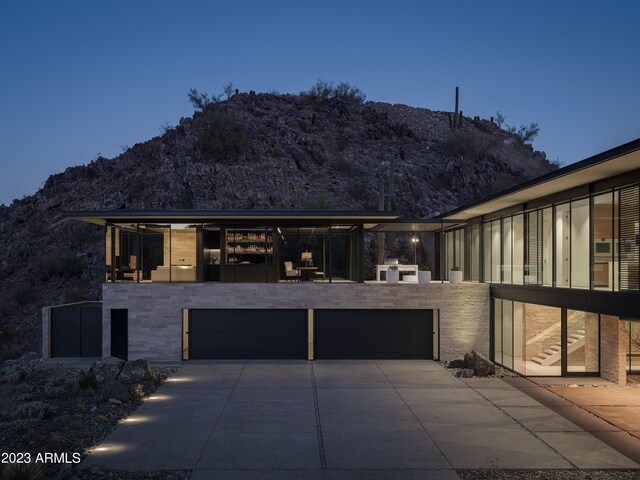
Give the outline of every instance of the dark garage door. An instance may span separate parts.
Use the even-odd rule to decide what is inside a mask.
[[[189,359],[306,359],[308,346],[307,331],[307,310],[271,310],[248,309],[244,310],[210,309],[205,310],[191,309],[189,313]]]
[[[314,336],[315,358],[320,359],[433,359],[433,317],[432,310],[330,310],[314,310]]]
[[[101,304],[96,305],[75,305],[55,307],[51,308],[50,329],[51,357],[102,357],[102,313]]]

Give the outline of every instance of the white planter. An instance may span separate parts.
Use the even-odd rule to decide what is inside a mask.
[[[430,283],[431,281],[431,271],[419,271],[418,274],[418,282],[421,284]]]
[[[399,282],[400,276],[400,272],[398,271],[394,271],[388,270],[386,273],[386,282],[390,284],[397,283]]]
[[[449,271],[449,279],[450,283],[462,283],[463,273],[462,271]]]

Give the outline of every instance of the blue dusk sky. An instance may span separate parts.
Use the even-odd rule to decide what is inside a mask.
[[[160,124],[176,124],[180,117],[193,114],[186,95],[190,87],[217,94],[229,80],[240,90],[298,92],[308,88],[316,79],[345,80],[363,89],[369,100],[405,104],[437,110],[452,110],[455,85],[461,86],[461,108],[466,115],[488,117],[500,110],[511,125],[539,122],[540,134],[533,146],[566,165],[639,137],[640,93],[640,38],[637,32],[640,2],[632,1],[437,1],[246,1],[242,2],[186,1],[19,1],[2,1],[0,15],[0,203],[10,204],[13,199],[34,193],[50,175],[71,166],[88,163],[99,154],[112,158],[126,147],[158,135]]]

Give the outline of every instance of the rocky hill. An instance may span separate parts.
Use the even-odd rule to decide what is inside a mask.
[[[390,174],[394,177],[393,193],[398,211],[408,217],[428,217],[554,169],[543,152],[537,152],[488,120],[463,118],[462,127],[452,133],[449,113],[374,102],[360,104],[338,99],[317,100],[307,96],[264,94],[237,94],[226,101],[211,104],[190,118],[182,118],[176,127],[113,158],[98,158],[85,166],[71,167],[49,178],[39,191],[0,209],[0,348],[6,358],[26,349],[38,349],[41,306],[98,298],[103,274],[103,230],[97,227],[61,218],[64,210],[123,209],[329,208],[377,210],[379,183],[387,185]]]

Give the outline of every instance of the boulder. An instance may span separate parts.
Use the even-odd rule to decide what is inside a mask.
[[[473,351],[471,352],[465,353],[464,358],[464,364],[465,364],[463,368],[475,369],[476,361],[475,356],[475,352]]]
[[[468,368],[473,368],[474,370],[475,375],[479,377],[484,377],[496,374],[495,373],[495,365],[487,358],[483,355],[472,350],[471,355],[473,359],[473,367],[468,364]],[[465,361],[467,358],[468,353],[465,357]]]
[[[129,391],[122,383],[117,380],[112,379],[106,381],[101,390],[100,394],[103,401],[108,401],[111,399],[115,399],[122,402],[129,400]]]
[[[154,371],[147,360],[140,359],[128,362],[127,362],[122,369],[118,377],[117,377],[120,382],[127,385],[139,383],[146,381],[151,381],[156,379],[156,375]]]
[[[457,375],[460,378],[470,378],[474,376],[474,370],[472,369],[464,368],[460,370]]]
[[[120,359],[112,357],[107,357],[102,360],[92,364],[87,373],[95,378],[97,383],[100,385],[107,381],[116,379],[124,366],[126,362]]]
[[[466,368],[466,363],[464,359],[455,359],[451,361],[450,361],[448,365],[448,368]]]

